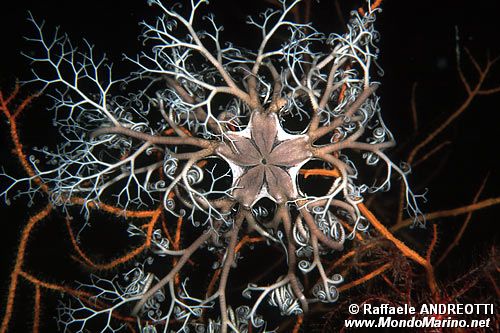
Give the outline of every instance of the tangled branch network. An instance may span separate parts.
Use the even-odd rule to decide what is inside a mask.
[[[14,189],[32,199],[46,186],[52,203],[65,211],[70,210],[77,198],[84,201],[82,213],[88,224],[91,219],[90,206],[109,204],[122,208],[124,217],[135,209],[160,206],[167,215],[191,223],[189,243],[183,248],[173,246],[164,229],[153,226],[150,234],[130,220],[128,230],[131,236],[151,237],[146,260],[111,278],[93,275],[89,281],[77,287],[91,298],[71,297],[60,303],[58,323],[65,332],[94,331],[97,324],[103,333],[126,329],[130,316],[141,332],[181,332],[193,329],[197,332],[240,332],[273,330],[261,314],[263,305],[277,307],[282,317],[306,313],[313,302],[334,303],[339,297],[337,287],[343,280],[339,274],[327,275],[322,259],[342,250],[346,241],[370,227],[358,208],[365,194],[387,190],[395,176],[400,177],[406,186],[407,209],[419,224],[420,211],[406,180],[408,168],[394,164],[384,151],[396,143],[382,120],[376,89],[380,85],[373,79],[382,72],[376,65],[378,33],[373,26],[379,9],[353,12],[345,34],[323,35],[310,24],[299,24],[289,20],[290,11],[301,1],[283,1],[281,10],[268,10],[246,22],[262,36],[256,52],[222,41],[222,29],[211,15],[203,16],[199,13],[207,1],[191,0],[190,5],[167,7],[160,1],[152,0],[150,4],[163,13],[153,24],[144,23],[144,45],[151,48],[135,57],[125,57],[137,66],[137,71],[121,79],[114,78],[111,65],[87,43],[83,51],[73,46],[66,35],[57,32],[51,36],[32,18],[39,35],[31,40],[41,48],[40,56],[27,55],[33,62],[34,81],[43,84],[43,92],[53,99],[54,121],[62,140],[55,150],[37,148],[30,162],[37,174],[21,179],[13,179],[3,195],[7,197]],[[244,260],[238,253],[240,243],[251,235],[261,238],[269,247],[284,252],[287,270],[266,285],[249,284],[242,294],[248,299],[232,305],[227,294],[231,271]],[[213,260],[214,284],[205,294],[198,293],[188,277],[182,275],[195,253],[204,252],[204,260]],[[307,164],[336,175],[322,194],[307,189],[303,182]],[[360,174],[360,163],[366,169],[381,164],[387,170],[382,180]],[[172,257],[168,273],[161,275],[149,269],[152,261],[160,261]],[[315,274],[319,279],[311,289],[305,289],[304,279]]]

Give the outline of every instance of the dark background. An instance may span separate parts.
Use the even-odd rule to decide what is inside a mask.
[[[376,25],[381,35],[380,50],[380,63],[385,72],[379,92],[385,122],[402,145],[392,153],[396,160],[404,159],[410,147],[421,140],[459,106],[466,97],[457,75],[455,51],[455,27],[459,28],[460,46],[466,46],[482,65],[487,55],[500,56],[500,45],[498,17],[500,1],[492,0],[464,1],[438,1],[434,0],[408,1],[385,0]],[[81,1],[9,1],[0,7],[0,88],[4,93],[10,91],[17,79],[30,79],[29,63],[19,52],[30,52],[31,46],[22,36],[35,36],[35,31],[27,21],[27,10],[31,11],[36,20],[45,20],[50,32],[56,25],[69,34],[74,44],[81,45],[82,37],[95,44],[98,52],[106,52],[115,64],[115,72],[125,74],[134,67],[121,60],[123,53],[134,55],[142,46],[137,37],[141,30],[137,23],[144,19],[151,22],[158,10],[147,6],[146,1]],[[498,196],[499,129],[500,95],[479,97],[462,116],[437,138],[432,147],[446,139],[454,142],[414,172],[410,180],[419,193],[429,187],[428,203],[423,206],[425,212],[456,207],[470,203],[483,178],[491,173],[482,198]],[[72,280],[75,273],[57,264],[56,258],[70,249],[64,229],[56,214],[36,230],[28,252],[27,267],[49,281]],[[449,260],[450,264],[442,266],[439,276],[445,278],[454,276],[478,263],[492,245],[498,243],[498,208],[490,208],[476,213],[459,249],[454,250]],[[26,200],[20,198],[10,206],[0,203],[2,213],[0,238],[1,246],[0,304],[4,304],[9,280],[8,275],[14,261],[21,228],[27,219],[38,208],[37,201],[32,209],[26,206]],[[216,14],[217,22],[224,25],[223,39],[252,48],[261,35],[244,24],[246,15],[258,13],[269,5],[264,1],[212,1],[208,8]],[[45,101],[42,97],[21,120],[20,132],[29,155],[29,147],[56,140],[55,130],[50,124],[50,112],[44,108]],[[340,12],[333,1],[313,2],[312,21],[317,29],[326,33],[343,31],[342,20],[347,20],[349,11],[358,7],[362,1],[338,1]],[[32,288],[21,283],[22,295],[15,300],[17,305],[11,332],[22,332],[23,320],[30,320],[32,304]],[[11,144],[8,139],[8,128],[2,119],[0,139],[3,148],[0,152],[1,164],[9,174],[22,175],[19,164],[10,155]],[[453,237],[461,222],[462,218],[454,218],[441,222],[439,246],[444,247]],[[412,130],[410,108],[411,87],[417,81],[416,103],[419,113],[420,132],[415,135]],[[102,239],[95,240],[97,250],[110,254],[122,245],[118,234],[116,244],[108,241],[109,234],[103,234]],[[426,244],[428,235],[417,231],[410,241],[417,248]],[[476,75],[462,50],[462,56],[466,75],[474,82]],[[496,86],[500,84],[500,63],[485,86]],[[44,309],[45,318],[52,318],[54,302],[49,302]],[[55,330],[50,319],[43,323],[51,331]],[[22,92],[29,93],[32,88],[28,85]],[[46,300],[49,294],[43,293]]]

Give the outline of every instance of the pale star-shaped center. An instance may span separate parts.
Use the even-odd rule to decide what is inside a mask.
[[[299,169],[313,156],[308,148],[308,137],[304,135],[296,135],[288,134],[282,129],[276,114],[254,111],[251,116],[248,126],[243,131],[235,132],[227,132],[228,139],[218,147],[216,153],[229,163],[233,176],[233,188],[232,195],[238,202],[247,207],[251,207],[263,197],[267,197],[278,203],[282,203],[291,200],[296,199],[299,195],[296,182]]]

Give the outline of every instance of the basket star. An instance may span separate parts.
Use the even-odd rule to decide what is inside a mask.
[[[233,186],[232,195],[238,202],[246,207],[251,207],[263,197],[267,197],[277,203],[281,203],[298,198],[297,176],[300,169],[312,156],[309,147],[307,135],[293,135],[285,132],[279,122],[278,117],[275,113],[254,111],[251,116],[249,123],[244,130],[236,132],[227,132],[228,139],[217,148],[217,154],[229,163],[233,177]]]

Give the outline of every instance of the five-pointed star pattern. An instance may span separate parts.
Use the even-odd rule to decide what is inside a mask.
[[[267,197],[278,203],[297,198],[299,194],[296,183],[297,175],[301,166],[309,160],[312,154],[307,147],[308,136],[304,135],[296,135],[288,134],[282,129],[276,114],[255,111],[251,116],[249,124],[243,131],[226,133],[229,140],[227,140],[217,148],[217,154],[226,160],[231,168],[233,176],[233,188],[232,195],[238,202],[247,207],[251,207],[263,197]]]

